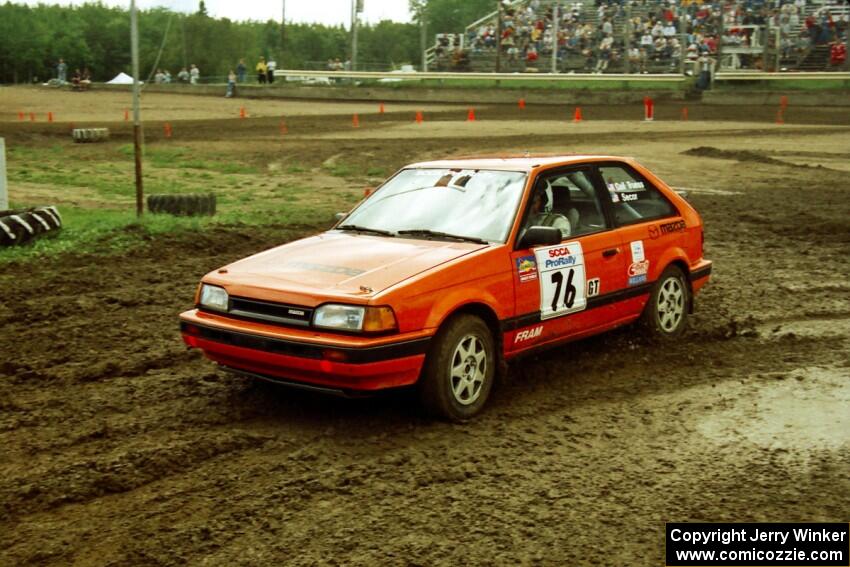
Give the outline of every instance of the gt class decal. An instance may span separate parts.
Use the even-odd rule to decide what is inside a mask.
[[[569,242],[534,250],[539,274],[540,296],[541,301],[540,312],[541,320],[552,318],[584,310],[587,302],[586,293],[585,267],[582,248],[580,242]]]
[[[593,297],[599,294],[600,284],[600,278],[596,277],[587,281],[586,294],[588,298]]]

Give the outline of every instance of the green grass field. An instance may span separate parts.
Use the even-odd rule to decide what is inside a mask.
[[[218,226],[314,226],[318,229],[329,225],[335,212],[347,210],[362,197],[362,190],[345,185],[344,189],[320,190],[310,182],[317,176],[304,175],[311,172],[335,178],[358,178],[358,168],[343,163],[317,168],[296,164],[281,166],[272,177],[258,165],[230,157],[228,161],[199,143],[191,146],[149,146],[145,152],[144,169],[145,194],[216,193],[217,213],[211,217],[181,217],[147,213],[140,218],[135,215],[135,189],[132,165],[132,146],[114,144],[83,148],[87,155],[78,155],[81,148],[59,144],[47,147],[17,145],[8,149],[8,177],[12,208],[56,204],[63,218],[63,229],[22,246],[0,248],[0,264],[41,256],[48,256],[65,252],[115,254],[165,235],[202,230]],[[385,171],[380,168],[369,168],[367,175],[380,177]]]

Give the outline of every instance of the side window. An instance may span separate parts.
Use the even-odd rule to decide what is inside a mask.
[[[536,183],[529,213],[525,226],[552,226],[560,229],[564,239],[600,231],[606,228],[605,218],[593,184],[587,171],[579,170],[558,173],[540,178]]]
[[[675,208],[657,189],[626,167],[618,165],[599,166],[599,171],[601,175],[612,200],[612,208],[616,222],[620,225],[625,225],[672,216],[678,214]]]

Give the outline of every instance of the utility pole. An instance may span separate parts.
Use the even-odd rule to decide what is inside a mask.
[[[280,39],[280,50],[279,63],[278,67],[285,69],[284,62],[285,38],[285,27],[286,5],[286,0],[282,0],[281,18]]]
[[[422,61],[421,68],[422,72],[428,72],[427,49],[427,25],[425,7],[425,2],[423,1],[419,3],[419,11],[418,15],[420,26],[420,46]]]
[[[625,12],[626,21],[624,27],[624,51],[623,55],[624,67],[625,74],[631,74],[631,63],[630,56],[632,35],[632,21],[631,2],[626,1]]]
[[[559,6],[557,3],[552,6],[553,27],[552,50],[552,60],[551,73],[558,73],[558,51],[559,43],[558,39],[560,18],[560,13]]]
[[[495,73],[501,73],[501,62],[502,40],[502,0],[497,0],[497,27],[496,31],[497,35],[497,50],[495,62]]]
[[[684,76],[685,70],[685,65],[687,53],[687,37],[686,16],[687,10],[680,4],[677,8],[679,12],[679,17],[680,55],[679,74]]]
[[[8,200],[6,168],[5,149],[5,141],[3,137],[0,137],[0,212],[1,212],[9,208]]]
[[[138,49],[138,27],[136,5],[135,0],[130,0],[131,31],[131,48],[133,83],[133,124],[135,171],[136,199],[136,208],[137,216],[142,217],[144,210],[142,168],[142,134],[140,114],[139,56]]]
[[[352,37],[351,60],[351,70],[354,71],[357,69],[357,44],[358,22],[358,14],[362,9],[362,0],[352,0]]]

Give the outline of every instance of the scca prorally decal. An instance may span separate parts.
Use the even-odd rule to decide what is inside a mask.
[[[538,326],[518,332],[515,337],[514,343],[518,343],[523,342],[540,337],[542,333],[543,329],[543,325],[538,325]]]
[[[537,269],[537,264],[534,256],[526,256],[520,257],[516,259],[517,271],[520,282],[525,282],[537,280],[538,276]]]

